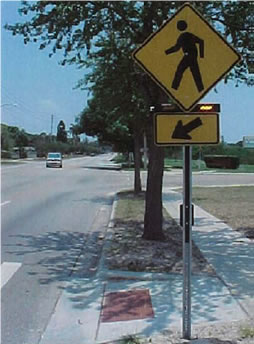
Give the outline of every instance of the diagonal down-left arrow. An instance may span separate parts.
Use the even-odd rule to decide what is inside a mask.
[[[200,117],[198,117],[196,118],[185,125],[183,125],[182,120],[180,120],[178,121],[173,133],[172,136],[173,139],[192,139],[192,137],[188,134],[192,131],[202,125],[202,121],[201,121]]]

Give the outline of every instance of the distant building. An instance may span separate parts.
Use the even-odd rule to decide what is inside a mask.
[[[246,148],[254,148],[254,136],[244,136],[243,139],[243,147]]]
[[[21,156],[23,158],[31,158],[29,159],[35,158],[37,157],[37,153],[35,148],[31,146],[27,146],[22,148],[22,152],[24,156]],[[19,147],[14,147],[11,153],[11,157],[14,159],[16,159],[20,158],[20,149]]]

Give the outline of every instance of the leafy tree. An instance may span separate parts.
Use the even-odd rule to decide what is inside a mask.
[[[67,143],[67,131],[65,129],[65,125],[63,121],[64,120],[61,120],[58,125],[57,128],[57,141],[64,142],[62,143]]]
[[[157,103],[168,102],[168,98],[158,88],[137,66],[133,67],[134,73],[126,71],[126,64],[120,64],[122,53],[130,60],[130,52],[160,26],[167,17],[172,15],[183,2],[174,1],[99,1],[73,2],[40,1],[36,2],[23,2],[20,14],[35,14],[28,22],[5,26],[15,34],[22,34],[26,45],[29,41],[38,42],[40,50],[51,46],[50,56],[62,49],[64,57],[61,64],[75,63],[80,67],[92,68],[95,74],[100,52],[102,57],[110,57],[109,61],[105,59],[105,70],[110,63],[114,65],[120,78],[123,82],[122,88],[123,92],[116,92],[117,96],[129,98],[129,92],[134,92],[133,107],[140,110],[140,96],[136,96],[137,88],[143,93],[144,111],[147,115],[150,106]],[[238,82],[249,82],[247,71],[246,59],[248,55],[248,48],[250,44],[246,20],[252,13],[253,7],[251,2],[231,2],[201,1],[195,3],[195,7],[211,21],[221,32],[242,54],[244,60],[225,79],[234,79]],[[149,117],[144,125],[147,131],[150,151],[146,204],[144,237],[150,239],[159,239],[163,237],[162,228],[162,207],[161,196],[163,172],[163,149],[156,147],[153,143],[153,134],[151,121]],[[100,99],[101,109],[95,112],[98,119],[103,116],[103,104],[107,102],[108,93],[98,92],[96,95],[91,78],[89,88],[94,92],[94,99],[91,108],[96,107],[95,100]],[[114,110],[110,111],[110,117],[120,112],[125,113],[125,104],[119,107],[120,102],[114,102]],[[119,118],[119,126],[122,133],[125,125],[134,132],[130,121],[126,123]],[[136,81],[136,88],[126,88],[126,82]],[[111,47],[109,54],[105,54],[110,42],[119,44]],[[136,117],[137,112],[130,112],[129,115]],[[107,84],[112,94],[115,89],[115,84],[113,89]],[[96,52],[96,59],[91,52]],[[91,112],[86,116],[91,118]],[[112,41],[112,32],[115,36]],[[117,127],[114,122],[113,126]]]
[[[11,151],[14,146],[14,139],[8,129],[8,126],[3,124],[1,124],[1,150],[10,151]]]
[[[17,137],[20,131],[21,130],[17,127],[12,126],[8,126],[8,128],[7,128],[9,133],[10,133],[13,139],[16,140]]]
[[[25,157],[24,148],[24,147],[28,145],[29,140],[26,132],[23,129],[19,131],[16,137],[16,144],[19,148],[19,153],[20,157]]]
[[[126,45],[126,39],[117,39],[116,35],[112,33],[108,42],[102,43],[100,38],[96,44],[103,47],[99,50],[89,54],[89,60],[96,60],[96,65],[91,73],[88,73],[84,79],[79,81],[79,87],[82,87],[88,83],[91,84],[90,89],[92,92],[93,97],[88,101],[88,105],[80,115],[79,120],[80,130],[89,135],[96,135],[101,142],[109,143],[113,144],[115,150],[122,152],[127,152],[134,151],[135,169],[135,178],[134,189],[136,193],[141,192],[140,165],[141,158],[140,153],[140,145],[144,130],[148,112],[141,93],[136,82],[135,77],[130,77],[130,75],[135,76],[135,70],[133,62],[130,58],[131,51],[125,49]],[[123,74],[119,78],[119,68]]]
[[[1,124],[1,140],[2,148],[6,150],[10,150],[15,146],[19,147],[19,151],[20,157],[24,156],[24,147],[28,145],[29,143],[29,136],[25,131],[24,129],[19,129],[18,127],[10,126],[5,125]]]

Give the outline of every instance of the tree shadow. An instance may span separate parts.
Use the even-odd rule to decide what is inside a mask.
[[[241,299],[247,296],[254,297],[254,276],[253,272],[254,256],[254,247],[251,243],[241,242],[241,236],[238,232],[234,231],[221,221],[216,222],[207,220],[206,218],[198,218],[198,226],[193,229],[193,238],[210,264],[215,268],[217,274],[224,282],[234,295],[237,295],[238,299]],[[204,230],[205,227],[209,228],[210,226],[214,226],[214,230],[208,232]]]
[[[36,255],[38,261],[32,263],[28,269],[28,274],[36,277],[40,285],[48,285],[52,283],[59,283],[59,288],[64,288],[65,296],[71,303],[72,308],[83,311],[91,309],[96,305],[98,313],[100,310],[102,297],[106,292],[114,290],[129,290],[135,288],[149,288],[156,318],[146,318],[145,334],[151,335],[156,331],[163,331],[173,324],[179,326],[182,315],[182,276],[178,274],[168,274],[164,281],[156,280],[156,273],[150,282],[137,275],[137,280],[129,280],[118,283],[103,279],[97,272],[103,241],[100,237],[100,231],[89,233],[58,231],[50,232],[37,236],[21,234],[12,237],[19,241],[19,245],[8,246],[10,254],[14,256],[25,256],[24,260],[29,261],[29,255]],[[236,317],[240,317],[240,306],[237,313],[236,304],[232,304],[232,299],[225,287],[217,278],[206,276],[193,276],[193,303],[193,322],[198,323],[202,318],[202,321],[221,321],[221,311],[223,307],[223,320],[232,319],[232,312]],[[223,341],[219,344],[228,344]]]
[[[76,276],[89,277],[95,274],[97,270],[98,264],[100,258],[103,240],[101,240],[99,231],[88,233],[61,231],[50,232],[37,236],[21,234],[12,236],[18,243],[7,246],[7,253],[16,256],[24,256],[24,262],[27,266],[31,260],[31,268],[28,275],[38,276],[38,283],[41,285],[49,284],[55,282],[69,281],[70,277],[74,274]]]
[[[148,317],[141,322],[138,321],[129,328],[127,323],[117,322],[111,322],[110,326],[112,333],[107,340],[113,340],[114,334],[124,331],[123,335],[133,334],[138,335],[139,333],[145,336],[152,336],[157,333],[169,332],[175,329],[180,330],[182,321],[182,303],[183,277],[178,274],[164,274],[164,280],[157,279],[155,274],[151,278],[143,279],[137,276],[137,279],[117,281],[109,281],[106,286],[105,294],[125,290],[125,291],[149,289],[154,312],[154,317]],[[245,316],[241,310],[240,306],[233,300],[227,289],[219,279],[215,277],[203,276],[193,276],[192,283],[192,325],[198,325],[201,323],[209,323],[209,327],[213,323],[222,322],[226,323],[235,320],[242,320]],[[131,307],[140,307],[138,300],[130,304],[126,304],[126,310],[130,316],[132,312]],[[101,324],[99,336],[106,329],[105,324]],[[231,343],[230,341],[215,339],[222,344]],[[170,337],[170,333],[167,333],[166,337]],[[198,343],[196,340],[192,343]],[[135,333],[132,332],[135,328]]]
[[[244,235],[246,238],[254,240],[254,227],[249,226],[247,227],[240,227],[236,229],[236,231]],[[254,241],[253,242],[254,244]]]

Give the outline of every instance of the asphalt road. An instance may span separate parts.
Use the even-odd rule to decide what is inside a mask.
[[[95,273],[100,254],[101,242],[100,237],[104,232],[109,220],[114,193],[118,190],[126,188],[133,188],[133,172],[92,169],[87,167],[96,167],[109,162],[110,154],[96,157],[89,157],[65,160],[63,169],[45,168],[45,161],[32,161],[19,165],[2,165],[1,201],[2,229],[2,254],[1,258],[2,278],[2,344],[39,344],[42,335],[51,317],[66,282],[74,274],[89,277]],[[193,185],[254,185],[254,174],[245,175],[227,174],[193,174]],[[182,186],[182,171],[173,171],[164,174],[164,187]],[[146,173],[142,172],[143,185],[146,183]],[[72,295],[75,299],[75,288]]]
[[[1,201],[2,229],[2,254],[1,259],[2,285],[2,344],[34,344],[38,343],[50,319],[65,283],[70,277],[73,272],[89,276],[95,272],[100,251],[100,235],[104,232],[109,220],[114,192],[122,188],[129,188],[133,186],[132,175],[114,171],[89,169],[85,166],[98,165],[108,160],[109,156],[104,155],[99,157],[90,157],[66,160],[62,169],[46,168],[44,161],[38,162],[33,161],[20,165],[2,165]]]

